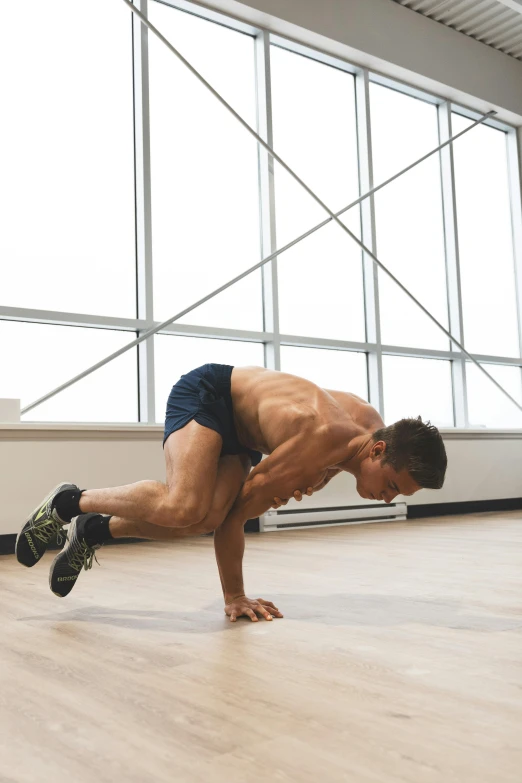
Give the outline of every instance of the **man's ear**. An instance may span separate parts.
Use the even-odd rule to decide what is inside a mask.
[[[371,454],[372,458],[381,458],[384,454],[386,450],[386,442],[381,440],[374,443],[371,450]]]

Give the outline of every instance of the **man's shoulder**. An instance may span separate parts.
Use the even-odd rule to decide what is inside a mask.
[[[358,398],[357,403],[348,407],[343,406],[338,410],[332,411],[330,415],[317,419],[314,424],[314,434],[318,444],[328,445],[334,449],[340,446],[344,446],[357,436],[374,432],[385,425],[377,410],[365,401]]]
[[[359,425],[364,429],[370,432],[373,432],[385,426],[383,419],[377,410],[367,402],[363,401],[360,407],[360,414]]]
[[[336,399],[344,415],[340,417],[340,424],[349,424],[350,419],[354,424],[356,428],[369,431],[374,431],[384,426],[384,423],[378,411],[366,400],[353,393],[345,392],[336,392]]]

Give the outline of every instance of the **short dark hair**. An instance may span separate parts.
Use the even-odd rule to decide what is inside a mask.
[[[380,429],[373,433],[374,442],[383,441],[387,444],[383,459],[383,465],[389,463],[396,472],[406,469],[412,478],[421,488],[439,489],[443,486],[447,465],[447,457],[443,441],[438,429],[429,422],[424,423],[420,416],[416,418],[404,418],[389,426]]]

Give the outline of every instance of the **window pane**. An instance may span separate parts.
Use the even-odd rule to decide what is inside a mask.
[[[522,413],[471,361],[467,367],[468,412],[470,427],[522,428]],[[522,382],[521,369],[514,367],[484,364],[486,371],[498,381],[515,400],[522,404]]]
[[[451,362],[392,356],[383,356],[383,372],[385,419],[387,426],[402,418],[422,416],[423,421],[429,420],[435,425],[441,427],[454,427],[451,375]]]
[[[448,324],[441,180],[439,157],[433,156],[377,193],[375,199],[377,238],[377,257],[447,329]],[[370,87],[374,180],[377,185],[439,145],[437,110],[433,105],[373,83]],[[448,348],[448,339],[386,274],[379,269],[381,333],[383,343],[444,350]]]
[[[167,399],[173,386],[181,375],[206,363],[215,363],[228,364],[234,366],[246,366],[251,365],[264,366],[264,348],[262,344],[225,340],[157,335],[155,339],[156,412],[156,418],[157,422],[163,422]]]
[[[68,0],[28,1],[3,4],[0,38],[0,69],[6,78],[1,79],[0,98],[5,119],[0,125],[0,213],[3,221],[0,236],[0,288],[2,305],[130,317],[136,317],[135,286],[134,169],[131,12],[121,3],[92,0],[87,9]]]
[[[271,53],[274,149],[318,195],[337,212],[359,196],[354,77],[340,70],[272,46]],[[365,340],[364,304],[361,253],[357,245],[335,224],[331,224],[301,242],[281,256],[278,265],[280,328],[282,333],[361,341]],[[275,164],[277,246],[281,247],[327,217],[324,211],[279,165]],[[359,207],[349,210],[343,219],[356,236],[360,236]]]
[[[286,346],[281,346],[281,357],[282,371],[308,379],[322,388],[351,392],[365,399],[368,398],[366,354],[353,352]]]
[[[134,339],[135,333],[108,330],[48,325],[20,322],[0,321],[0,365],[3,369],[0,379],[0,397],[20,398],[22,407],[31,403]],[[137,422],[137,356],[134,348],[21,417],[23,421],[129,422]]]
[[[152,212],[155,317],[163,321],[198,300],[260,260],[260,245],[257,144],[230,114],[167,48],[154,36],[149,36]],[[256,122],[254,40],[250,37],[153,1],[149,6],[149,17],[162,33],[241,115],[255,129]],[[261,273],[257,271],[224,293],[187,315],[179,323],[262,330],[262,304]]]
[[[505,132],[481,125],[476,127],[454,144],[454,154],[459,247],[462,291],[465,346],[471,353],[519,357],[516,295]],[[468,119],[452,113],[453,133],[461,131],[472,122]]]

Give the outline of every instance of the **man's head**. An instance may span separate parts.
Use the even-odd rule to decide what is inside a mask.
[[[369,454],[361,462],[357,478],[357,490],[363,497],[390,502],[399,494],[410,495],[422,488],[440,489],[443,485],[447,464],[445,448],[440,433],[436,427],[418,417],[403,419],[388,427],[382,428],[373,433]]]

